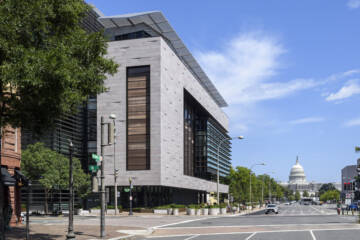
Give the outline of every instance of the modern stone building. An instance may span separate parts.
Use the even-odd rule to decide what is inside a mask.
[[[355,195],[355,181],[356,183],[355,177],[359,176],[358,175],[357,169],[357,165],[347,165],[349,166],[345,166],[341,171],[341,188],[342,198],[347,198],[354,199]]]
[[[110,123],[109,114],[116,114],[118,122],[116,122],[116,147],[112,146],[105,147],[104,158],[108,198],[112,203],[114,188],[114,151],[115,153],[115,168],[119,170],[118,182],[120,195],[119,200],[123,206],[127,206],[129,195],[123,189],[129,186],[129,178],[133,178],[134,190],[134,206],[151,206],[172,203],[196,203],[205,202],[207,193],[216,191],[217,151],[220,140],[227,138],[228,118],[222,110],[227,104],[181,40],[161,12],[147,12],[109,17],[100,17],[99,21],[105,26],[105,33],[109,38],[108,56],[120,65],[117,74],[108,77],[106,84],[108,91],[98,96],[97,101],[98,130],[97,137],[98,154],[100,150],[100,116],[104,116]],[[230,142],[226,140],[220,147],[220,177],[226,177],[231,165]],[[221,193],[228,193],[228,186],[221,183],[219,189]]]

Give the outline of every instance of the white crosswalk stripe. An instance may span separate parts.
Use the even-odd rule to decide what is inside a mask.
[[[321,206],[315,205],[310,205],[306,206],[298,204],[288,205],[281,204],[279,207],[279,212],[278,216],[297,216],[302,215],[300,216],[311,215],[315,215],[313,216],[320,215],[336,215],[337,213],[334,205],[325,205]]]

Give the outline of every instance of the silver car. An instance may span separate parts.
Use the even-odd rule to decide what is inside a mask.
[[[267,214],[272,212],[278,214],[278,208],[276,204],[269,204],[266,206],[265,213],[266,214]]]

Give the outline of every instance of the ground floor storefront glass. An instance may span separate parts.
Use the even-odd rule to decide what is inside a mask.
[[[188,189],[160,186],[134,186],[132,190],[133,202],[133,208],[144,207],[154,207],[173,203],[178,204],[182,204],[186,205],[191,204],[197,204],[206,203],[206,192]],[[129,208],[129,204],[130,192],[127,191],[129,187],[124,187],[120,186],[118,189],[118,204],[125,208]],[[107,187],[107,205],[114,205],[114,187]]]

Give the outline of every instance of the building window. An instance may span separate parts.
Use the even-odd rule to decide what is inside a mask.
[[[131,67],[127,68],[127,140],[127,170],[150,170],[150,66],[142,66],[140,67]]]
[[[217,169],[217,161],[218,157],[217,153],[218,145],[222,140],[228,138],[227,132],[206,110],[191,94],[184,90],[184,173],[185,175],[197,177],[210,180],[212,179],[216,179]],[[225,177],[229,174],[231,165],[231,150],[230,141],[224,141],[220,147],[219,156],[219,169],[220,177]]]
[[[151,35],[146,32],[142,30],[143,31],[140,31],[124,34],[119,35],[115,36],[115,41],[125,40],[134,39],[144,38],[151,37]]]

